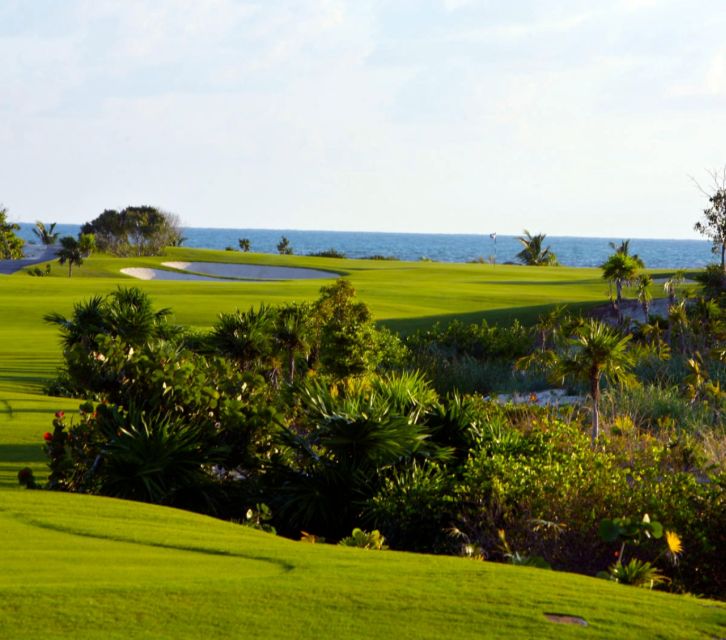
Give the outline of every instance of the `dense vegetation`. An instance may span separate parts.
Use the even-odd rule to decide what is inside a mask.
[[[81,234],[95,236],[95,242],[98,249],[116,255],[134,255],[138,256],[157,255],[167,246],[178,246],[183,241],[177,216],[146,204],[141,206],[130,206],[120,211],[112,210],[105,210],[97,218],[81,226]]]
[[[336,542],[357,527],[380,530],[391,548],[468,555],[594,574],[601,570],[620,582],[664,582],[669,589],[723,596],[725,576],[719,560],[726,506],[724,498],[723,363],[724,325],[722,292],[689,306],[675,299],[670,319],[609,328],[555,311],[531,329],[454,323],[400,337],[376,326],[366,305],[358,300],[350,283],[343,280],[323,288],[313,303],[289,303],[221,314],[210,331],[196,332],[170,324],[168,310],[155,310],[149,297],[137,289],[125,289],[77,303],[69,317],[51,313],[46,319],[61,328],[65,364],[51,391],[85,399],[78,422],[70,423],[59,413],[46,439],[53,488],[103,494],[183,507],[231,519],[251,518],[288,536],[312,535]],[[488,392],[515,379],[522,392],[539,390],[550,379],[565,380],[574,392],[590,392],[591,407],[539,407],[532,403],[500,405],[463,392]],[[632,523],[611,539],[600,532],[603,521],[638,523],[646,516],[669,534],[667,547],[660,536],[645,537]],[[602,394],[592,384],[593,357],[609,385]],[[586,426],[603,412],[604,433]]]

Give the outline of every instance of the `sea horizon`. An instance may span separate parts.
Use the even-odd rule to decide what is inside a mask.
[[[283,235],[288,238],[295,254],[308,255],[333,249],[351,258],[382,256],[407,261],[427,260],[457,263],[477,261],[504,263],[516,263],[516,254],[522,248],[516,235],[502,234],[493,231],[489,234],[367,231],[347,231],[218,227],[181,227],[184,240],[182,247],[239,250],[239,238],[250,239],[252,253],[277,253],[277,244]],[[597,267],[614,251],[609,243],[617,244],[626,239],[630,240],[630,250],[642,258],[647,268],[699,268],[715,261],[710,242],[704,239],[677,239],[546,235],[545,244],[557,255],[560,265],[578,267]],[[32,231],[34,223],[19,223],[21,228],[19,235],[29,243],[38,242]],[[76,235],[82,225],[58,223],[55,230],[62,235]],[[496,233],[496,240],[491,236]]]

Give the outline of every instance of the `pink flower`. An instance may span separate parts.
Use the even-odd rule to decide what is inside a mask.
[[[65,415],[63,411],[58,411],[55,413],[55,417],[59,419],[62,419],[64,416]]]

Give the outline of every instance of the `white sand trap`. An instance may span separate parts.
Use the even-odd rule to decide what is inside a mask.
[[[162,266],[219,277],[249,280],[285,280],[335,278],[339,277],[338,273],[327,271],[303,268],[269,266],[245,264],[200,262],[165,262]]]
[[[147,280],[178,280],[213,281],[220,282],[222,279],[188,273],[183,273],[157,269],[145,268],[123,268],[120,272],[138,279]]]

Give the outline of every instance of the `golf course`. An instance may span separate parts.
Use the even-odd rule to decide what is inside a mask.
[[[0,555],[0,638],[197,638],[201,637],[330,638],[525,638],[718,638],[726,635],[726,607],[714,601],[633,588],[579,575],[451,557],[388,551],[382,552],[294,541],[240,525],[176,509],[97,496],[27,490],[18,486],[17,472],[29,466],[40,483],[48,475],[42,440],[58,410],[71,416],[78,410],[79,400],[44,396],[43,387],[62,360],[57,328],[42,320],[47,313],[70,313],[76,302],[126,286],[140,286],[159,307],[170,307],[175,323],[199,329],[209,329],[220,314],[261,304],[313,300],[328,280],[234,281],[138,280],[122,274],[121,268],[164,269],[163,262],[220,262],[317,269],[346,277],[369,307],[376,321],[404,333],[449,320],[510,322],[516,318],[527,324],[558,303],[584,308],[605,302],[606,288],[598,270],[331,259],[205,251],[175,248],[162,257],[121,258],[94,254],[70,277],[54,263],[50,277],[30,277],[23,271],[0,277],[0,527],[3,549]]]

